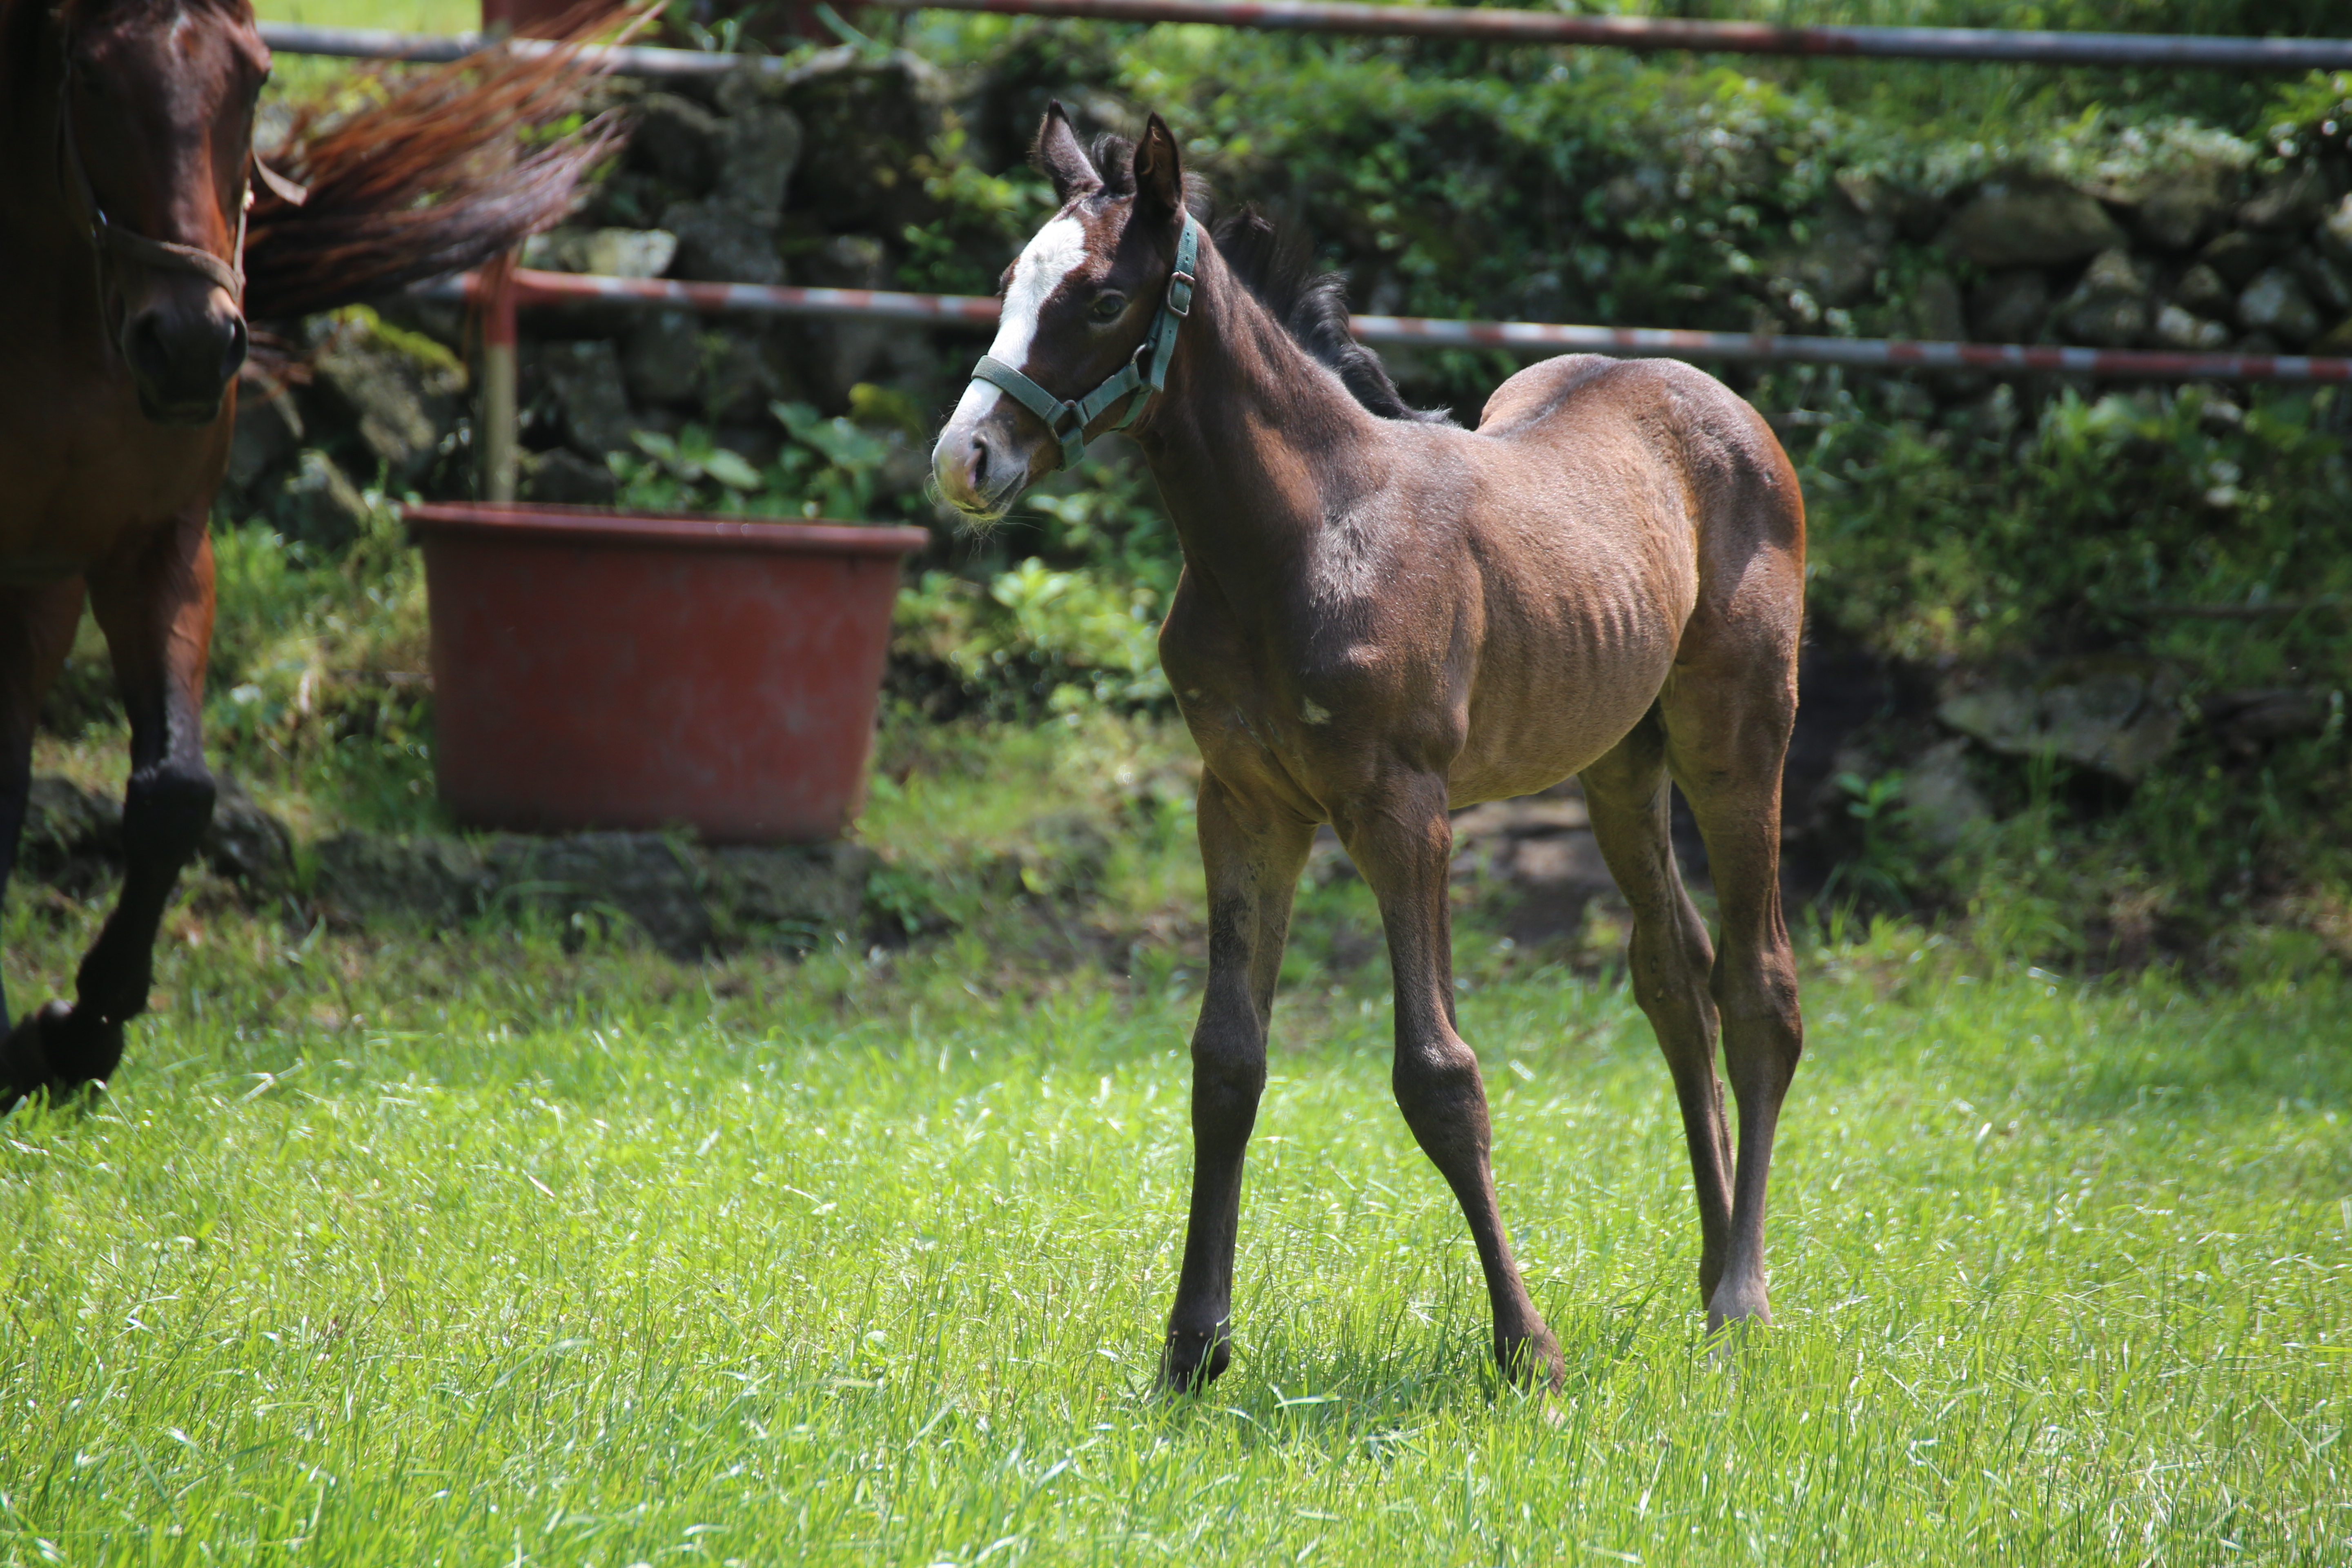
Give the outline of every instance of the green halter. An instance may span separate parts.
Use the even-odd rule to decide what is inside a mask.
[[[1060,400],[1014,367],[986,354],[980,359],[971,377],[996,386],[1040,417],[1063,447],[1057,467],[1075,467],[1087,448],[1086,428],[1119,399],[1143,391],[1110,429],[1124,429],[1139,417],[1152,395],[1162,390],[1181,323],[1191,311],[1201,228],[1190,214],[1186,214],[1165,298],[1150,331],[1122,367],[1080,400]]]

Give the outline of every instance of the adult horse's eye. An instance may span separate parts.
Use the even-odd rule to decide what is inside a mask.
[[[1117,292],[1106,292],[1097,298],[1089,309],[1088,315],[1093,323],[1105,324],[1115,321],[1124,312],[1127,303],[1127,296]]]

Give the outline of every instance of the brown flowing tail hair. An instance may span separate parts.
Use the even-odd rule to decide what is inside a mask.
[[[408,284],[482,265],[562,219],[584,175],[624,140],[625,127],[609,113],[564,131],[558,127],[579,113],[584,88],[599,70],[576,47],[597,33],[610,34],[614,9],[609,4],[583,7],[583,20],[558,47],[520,53],[501,46],[397,79],[378,71],[362,79],[380,97],[350,113],[330,100],[299,107],[285,140],[264,158],[309,191],[299,205],[257,182],[246,240],[247,311],[257,321],[289,319],[386,295]]]

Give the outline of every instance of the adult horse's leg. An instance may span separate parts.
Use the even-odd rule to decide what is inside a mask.
[[[1670,768],[1687,799],[1707,848],[1722,939],[1708,987],[1722,1018],[1725,1063],[1738,1110],[1738,1136],[1729,1240],[1722,1275],[1706,1302],[1709,1331],[1736,1321],[1770,1322],[1763,1241],[1767,1185],[1780,1110],[1802,1051],[1802,1028],[1794,962],[1780,904],[1778,861],[1782,769],[1795,708],[1795,616],[1763,616],[1695,622],[1681,648],[1681,674],[1662,704]]]
[[[1445,779],[1434,773],[1403,773],[1383,778],[1343,810],[1337,825],[1343,841],[1380,902],[1392,966],[1396,1007],[1396,1051],[1391,1076],[1394,1095],[1415,1139],[1452,1188],[1466,1216],[1480,1259],[1493,1310],[1495,1354],[1507,1376],[1557,1384],[1562,1373],[1558,1343],[1528,1294],[1508,1243],[1491,1173],[1488,1108],[1475,1056],[1456,1032],[1454,1006],[1447,881],[1453,844]]]
[[[106,636],[131,728],[131,767],[123,812],[124,883],[115,909],[79,969],[74,1005],[52,1002],[12,1033],[5,1053],[18,1076],[37,1070],[39,1082],[60,1091],[111,1076],[121,1058],[125,1022],[144,1010],[152,980],[152,949],[160,921],[180,871],[194,853],[210,818],[215,785],[202,758],[199,711],[213,609],[213,561],[201,511],[157,529],[138,550],[88,574],[92,608]]]
[[[1192,1042],[1195,1164],[1181,1269],[1160,1371],[1164,1387],[1178,1391],[1198,1388],[1223,1373],[1229,1362],[1232,1284],[1244,1159],[1265,1079],[1266,1034],[1295,889],[1311,842],[1312,825],[1245,804],[1213,774],[1204,776],[1199,798],[1199,835],[1208,887],[1209,973]]]
[[[1614,749],[1580,775],[1595,838],[1634,920],[1628,963],[1637,1003],[1648,1018],[1675,1083],[1692,1167],[1702,1235],[1698,1279],[1702,1307],[1712,1301],[1724,1271],[1732,1229],[1732,1154],[1716,1064],[1717,1010],[1706,984],[1714,960],[1706,928],[1682,883],[1670,837],[1670,794],[1664,732],[1655,709]]]
[[[45,588],[0,590],[0,897],[4,897],[16,861],[29,791],[31,752],[39,705],[67,656],[82,607],[82,586],[76,580]],[[4,1045],[0,1045],[0,1110],[34,1085],[19,1081]],[[11,1025],[4,987],[0,984],[0,1042],[6,1042]]]

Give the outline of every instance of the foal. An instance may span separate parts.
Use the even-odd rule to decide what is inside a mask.
[[[1698,1283],[1709,1327],[1769,1321],[1762,1245],[1767,1179],[1778,1112],[1802,1049],[1797,984],[1777,888],[1780,772],[1794,710],[1803,561],[1802,506],[1793,469],[1759,415],[1715,380],[1682,363],[1559,357],[1520,372],[1491,396],[1475,433],[1412,413],[1374,358],[1348,339],[1336,284],[1266,279],[1267,231],[1248,216],[1208,238],[1189,213],[1175,140],[1156,115],[1137,146],[1107,138],[1088,158],[1056,104],[1034,152],[1064,205],[1007,271],[1001,331],[940,438],[933,461],[940,491],[967,516],[992,519],[1103,429],[1131,425],[1175,521],[1185,566],[1160,636],[1161,659],[1204,763],[1198,821],[1210,902],[1210,973],[1193,1039],[1195,1168],[1181,1269],[1160,1368],[1167,1387],[1195,1388],[1226,1368],[1241,1170],[1265,1077],[1265,1036],[1294,890],[1318,824],[1329,821],[1380,901],[1396,986],[1395,1094],[1408,1124],[1464,1207],[1492,1300],[1495,1353],[1507,1374],[1559,1380],[1559,1347],[1525,1289],[1497,1208],[1481,1073],[1454,1024],[1447,895],[1451,807],[1531,792],[1580,774],[1600,847],[1634,915],[1630,972],[1676,1083],[1702,1230]],[[1668,834],[1669,780],[1682,787],[1706,840],[1721,909],[1719,954],[1681,884]],[[1739,1120],[1736,1165],[1714,1065],[1718,1026]]]

